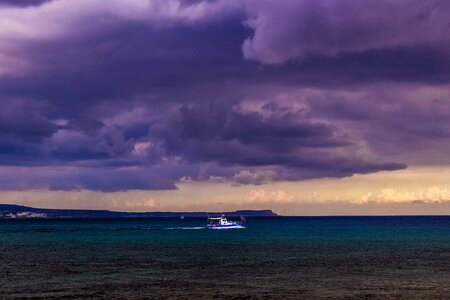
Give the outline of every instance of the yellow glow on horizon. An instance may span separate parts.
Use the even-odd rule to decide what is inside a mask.
[[[234,186],[226,182],[181,182],[177,184],[178,190],[156,191],[134,190],[110,193],[83,190],[79,191],[51,191],[45,190],[23,191],[10,191],[2,192],[2,203],[8,203],[50,208],[97,209],[106,209],[124,211],[226,211],[240,209],[272,209],[278,213],[290,215],[353,215],[400,214],[450,214],[450,166],[428,166],[360,175],[337,179],[327,178],[293,182],[279,182],[261,185],[244,185]]]

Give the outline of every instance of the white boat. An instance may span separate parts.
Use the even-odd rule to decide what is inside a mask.
[[[208,217],[207,223],[208,221],[208,223],[205,228],[208,229],[239,229],[246,228],[241,224],[243,223],[232,221],[228,221],[224,215],[221,215],[221,217],[213,218]]]

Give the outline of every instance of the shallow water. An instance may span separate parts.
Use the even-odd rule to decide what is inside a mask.
[[[191,298],[196,299],[280,299],[350,299],[372,298],[387,299],[450,299],[450,217],[285,217],[248,219],[247,229],[225,230],[203,230],[205,219],[121,219],[97,220],[0,220],[0,298],[13,299],[46,298],[169,299]]]

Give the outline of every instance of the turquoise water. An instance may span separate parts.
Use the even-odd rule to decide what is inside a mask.
[[[450,299],[450,217],[285,217],[281,218],[256,218],[248,220],[245,230],[204,230],[205,219],[121,219],[99,220],[0,220],[0,298],[12,299],[85,298],[128,299],[280,299],[349,299],[373,298],[386,299]]]

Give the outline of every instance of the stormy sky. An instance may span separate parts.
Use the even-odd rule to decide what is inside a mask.
[[[381,172],[386,178],[403,170],[440,167],[448,171],[450,160],[450,2],[443,0],[361,0],[282,0],[183,0],[0,0],[0,190],[7,192],[39,191],[43,193],[83,191],[106,193],[133,191],[177,191],[180,185],[189,183],[212,187],[220,183],[231,187],[247,186],[251,189],[283,183],[303,184],[309,180],[339,179]],[[447,195],[437,200],[448,200],[449,184],[438,187]]]

